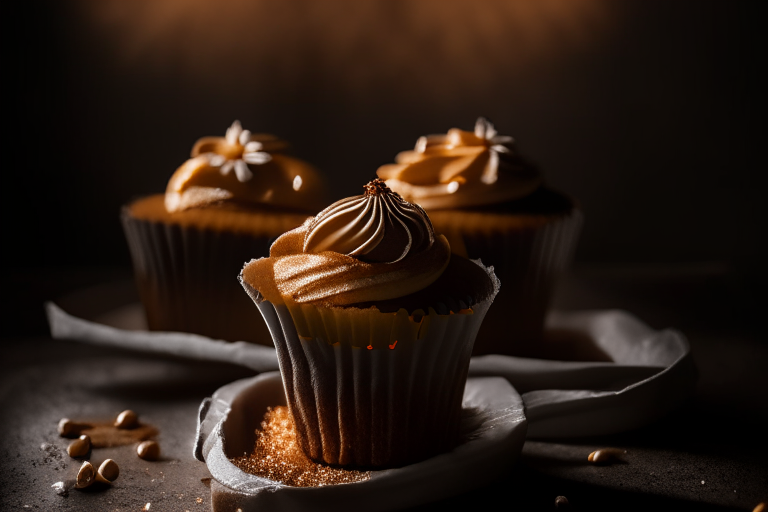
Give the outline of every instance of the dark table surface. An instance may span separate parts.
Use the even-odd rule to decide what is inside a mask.
[[[768,395],[764,372],[768,364],[768,342],[756,299],[762,284],[718,265],[670,267],[577,267],[560,285],[554,307],[566,310],[625,308],[655,329],[673,327],[683,332],[690,341],[699,377],[694,395],[674,413],[647,427],[606,438],[526,442],[521,460],[506,475],[478,490],[424,506],[418,510],[442,510],[449,505],[475,509],[500,510],[555,510],[555,496],[566,495],[573,510],[647,510],[652,507],[672,507],[676,510],[752,510],[759,502],[768,500],[768,451],[765,440],[768,429]],[[195,362],[55,340],[46,335],[41,303],[62,293],[127,278],[125,271],[97,269],[76,272],[57,270],[6,275],[4,281],[17,300],[4,311],[0,384],[0,510],[89,510],[122,511],[157,510],[210,511],[209,472],[191,454],[199,401],[226,383],[253,373],[232,365]],[[80,463],[66,456],[67,440],[59,437],[55,428],[60,418],[109,418],[127,407],[138,412],[143,421],[158,427],[163,456],[159,462],[146,462],[136,457],[134,445],[93,450],[93,463],[112,457],[122,469],[113,487],[70,492],[68,497],[58,496],[50,485],[73,477]],[[626,463],[597,467],[586,461],[592,450],[609,446],[627,450]]]

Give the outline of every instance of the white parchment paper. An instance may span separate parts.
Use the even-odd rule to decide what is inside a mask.
[[[588,336],[597,347],[610,357],[612,362],[557,361],[494,355],[474,357],[470,364],[470,377],[504,377],[522,396],[528,420],[528,438],[562,438],[611,434],[639,427],[655,421],[680,405],[693,390],[696,374],[688,342],[682,334],[672,329],[655,331],[629,313],[617,310],[575,312],[554,312],[548,317],[547,328],[573,332],[576,337]],[[231,343],[192,334],[169,332],[151,332],[141,329],[138,303],[100,317],[111,325],[72,316],[51,302],[45,305],[53,337],[147,352],[169,354],[187,358],[234,363],[261,372],[279,370],[274,348],[242,342]]]

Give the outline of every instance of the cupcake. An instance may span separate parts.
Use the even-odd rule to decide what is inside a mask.
[[[436,231],[445,235],[455,253],[470,258],[477,258],[493,268],[502,285],[493,308],[486,318],[475,344],[474,354],[499,353],[513,355],[535,355],[540,353],[544,322],[555,283],[571,259],[582,223],[582,216],[573,198],[546,187],[538,169],[520,156],[511,137],[498,135],[493,125],[484,118],[478,118],[473,132],[453,128],[444,135],[432,135],[419,138],[414,150],[402,152],[396,156],[396,163],[381,166],[376,173],[394,191],[407,200],[421,205],[428,213]]]
[[[458,441],[462,399],[473,342],[499,286],[491,270],[452,253],[446,237],[436,234],[425,211],[388,189],[379,179],[365,186],[365,195],[339,200],[302,225],[278,238],[271,248],[269,257],[250,261],[242,270],[240,281],[258,307],[273,336],[289,406],[301,448],[313,460],[335,465],[379,468],[402,466],[452,449]]]
[[[307,163],[282,153],[288,144],[272,135],[252,134],[235,121],[223,137],[206,137],[197,141],[192,150],[190,159],[183,163],[170,178],[165,193],[141,198],[122,208],[122,221],[132,258],[137,285],[151,330],[189,332],[229,341],[243,340],[271,346],[271,338],[263,322],[252,320],[252,304],[243,294],[235,279],[244,261],[256,255],[267,255],[271,241],[284,232],[302,224],[308,216],[322,205],[323,188],[317,171]]]

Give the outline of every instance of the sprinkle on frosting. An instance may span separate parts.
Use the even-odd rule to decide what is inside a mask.
[[[375,179],[365,185],[364,186],[364,197],[379,196],[394,193],[387,186],[383,180],[379,179]]]
[[[401,152],[396,158],[396,163],[380,167],[377,173],[394,190],[410,201],[416,202],[429,209],[454,208],[487,204],[520,198],[528,195],[541,185],[541,178],[537,170],[522,159],[514,149],[513,137],[499,135],[491,122],[481,116],[476,122],[473,133],[454,128],[444,134],[423,136],[418,139],[413,150]]]
[[[389,189],[383,180],[375,179],[364,186],[365,194],[338,201],[319,213],[310,224],[305,235],[303,251],[307,253],[319,253],[325,251],[331,251],[355,257],[364,261],[380,263],[394,263],[404,259],[410,252],[417,253],[430,247],[434,241],[434,230],[428,217],[421,207],[407,202]]]

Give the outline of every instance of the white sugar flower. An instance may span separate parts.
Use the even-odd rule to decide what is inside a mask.
[[[207,152],[202,155],[206,157],[210,166],[219,168],[222,175],[228,175],[233,169],[239,182],[248,182],[254,175],[247,164],[260,165],[271,161],[271,155],[263,150],[263,146],[261,142],[251,140],[251,132],[242,128],[240,122],[236,120],[226,131],[225,144],[217,145],[215,152]]]
[[[476,122],[474,130],[474,135],[481,140],[480,144],[485,145],[491,154],[480,178],[484,184],[494,184],[498,179],[499,153],[511,153],[510,145],[514,143],[514,139],[509,136],[502,136],[498,134],[493,124],[483,117],[479,117]],[[429,135],[420,137],[415,144],[414,152],[418,154],[425,154],[429,148],[442,146],[450,149],[467,145],[479,145],[476,140],[471,142],[467,141],[461,133],[467,133],[457,129],[452,129],[446,134]],[[452,193],[457,189],[458,184],[451,186],[448,191]]]
[[[486,184],[494,184],[498,179],[498,175],[499,153],[510,153],[510,148],[507,146],[515,141],[512,137],[498,135],[494,125],[489,121],[483,117],[479,117],[476,122],[474,132],[477,137],[485,140],[488,145],[490,153],[490,158],[481,176],[481,181]]]

